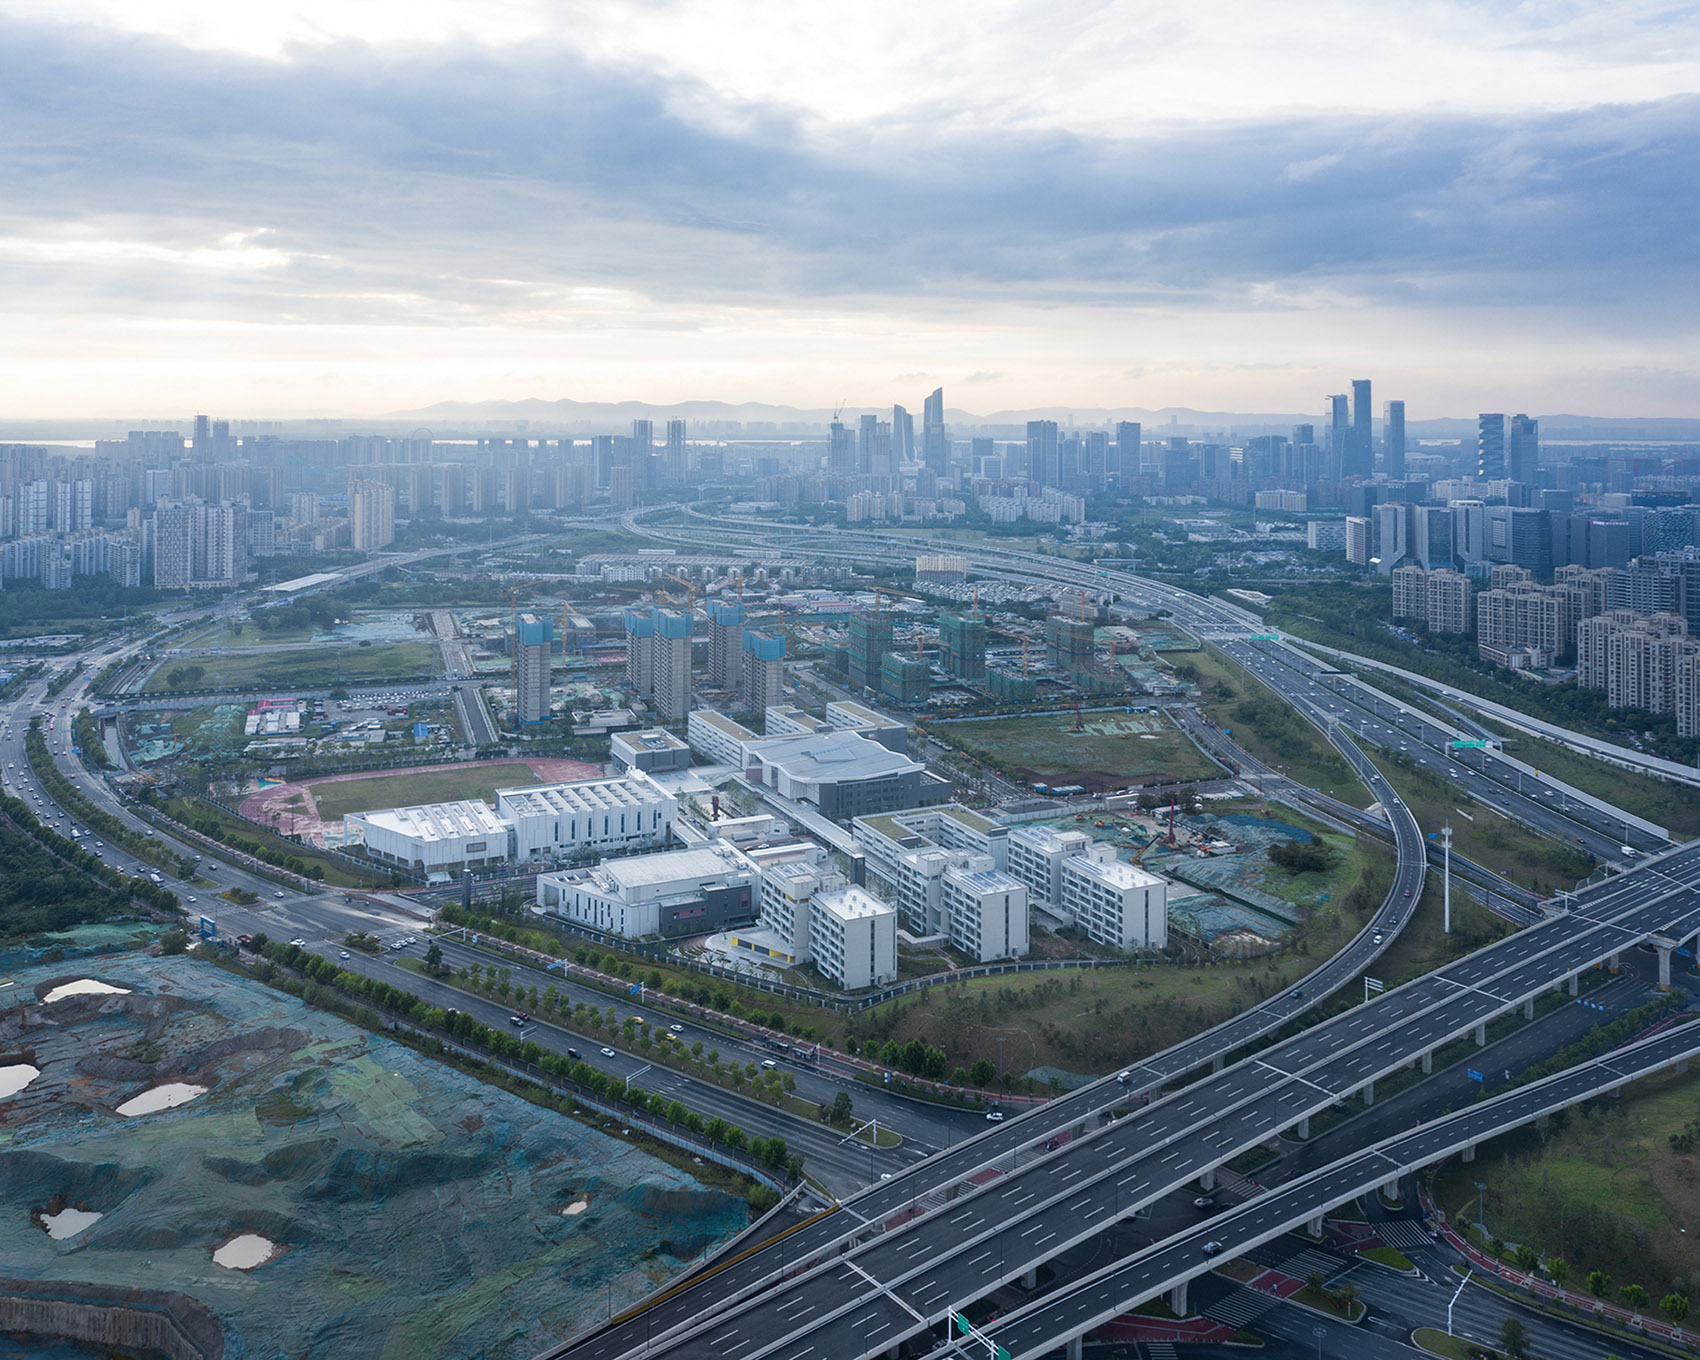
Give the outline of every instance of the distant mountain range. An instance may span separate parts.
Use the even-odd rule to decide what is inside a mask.
[[[659,442],[669,419],[687,420],[693,437],[821,438],[834,414],[829,408],[808,409],[758,402],[689,401],[667,404],[636,401],[598,402],[537,398],[515,401],[443,402],[419,409],[369,416],[232,419],[235,433],[275,433],[284,437],[330,438],[357,433],[401,434],[424,428],[440,439],[469,438],[479,434],[547,436],[629,432],[633,419],[651,419]],[[1005,440],[1022,438],[1028,420],[1052,419],[1065,428],[1106,429],[1123,420],[1141,421],[1146,439],[1172,434],[1198,438],[1289,434],[1297,424],[1323,425],[1320,412],[1227,412],[1178,407],[1073,408],[1058,406],[978,413],[950,407],[945,420],[957,438],[979,435]],[[1539,417],[1543,442],[1700,443],[1700,418],[1612,418],[1550,413]],[[155,415],[126,418],[0,420],[0,442],[120,440],[130,428],[192,430],[193,414]],[[1408,421],[1408,435],[1414,440],[1474,440],[1477,418],[1469,416]],[[839,417],[852,427],[864,411],[889,420],[891,407],[845,407]],[[910,411],[920,426],[920,401]]]

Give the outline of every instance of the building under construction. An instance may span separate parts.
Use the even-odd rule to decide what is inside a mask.
[[[986,654],[989,629],[985,618],[977,613],[967,614],[940,613],[938,620],[941,665],[948,673],[962,680],[983,681],[986,677]]]
[[[879,689],[881,684],[881,659],[893,647],[893,619],[876,608],[875,612],[854,614],[849,621],[849,651],[848,680],[852,688]]]

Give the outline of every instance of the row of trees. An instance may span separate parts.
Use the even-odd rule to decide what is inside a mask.
[[[317,881],[323,881],[327,875],[323,864],[317,861],[308,861],[299,855],[285,852],[239,834],[210,815],[193,815],[184,822],[191,829],[208,838],[282,870]]]
[[[752,1138],[740,1128],[720,1118],[706,1120],[674,1099],[627,1084],[623,1078],[566,1055],[551,1053],[532,1040],[484,1024],[464,1011],[437,1008],[405,989],[346,970],[312,952],[257,936],[252,947],[267,961],[293,969],[320,986],[361,997],[379,1009],[398,1015],[421,1028],[447,1033],[462,1043],[483,1048],[499,1059],[527,1064],[612,1102],[621,1102],[738,1152],[744,1152],[768,1168],[795,1181],[801,1174],[802,1157],[791,1152],[782,1137]],[[614,1009],[610,1006],[602,1022],[613,1025]],[[635,1017],[627,1017],[627,1028],[636,1029]]]

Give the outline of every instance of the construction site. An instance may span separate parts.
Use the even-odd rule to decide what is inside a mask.
[[[101,956],[80,973],[62,961],[14,970],[0,1027],[0,1136],[7,1144],[0,1250],[11,1292],[35,1298],[152,1298],[202,1329],[201,1355],[530,1356],[580,1327],[588,1310],[624,1307],[746,1223],[743,1200],[709,1188],[632,1146],[619,1129],[542,1109],[206,961],[132,953]],[[154,1293],[168,1281],[176,1299]]]

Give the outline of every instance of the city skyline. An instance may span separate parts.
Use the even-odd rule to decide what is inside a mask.
[[[231,13],[211,4],[14,4],[0,25],[14,68],[4,100],[0,417],[63,417],[213,406],[234,416],[374,415],[448,399],[763,400],[808,408],[909,406],[940,386],[974,410],[1051,406],[1310,410],[1342,371],[1394,374],[1414,417],[1510,408],[1623,416],[1699,416],[1692,206],[1700,67],[1693,15],[1648,5],[1493,10],[1443,3],[1406,16],[1348,3],[1280,20],[1238,3],[1137,11],[1121,5],[869,8],[853,26],[726,2],[604,10],[549,2],[466,7],[293,3]]]

